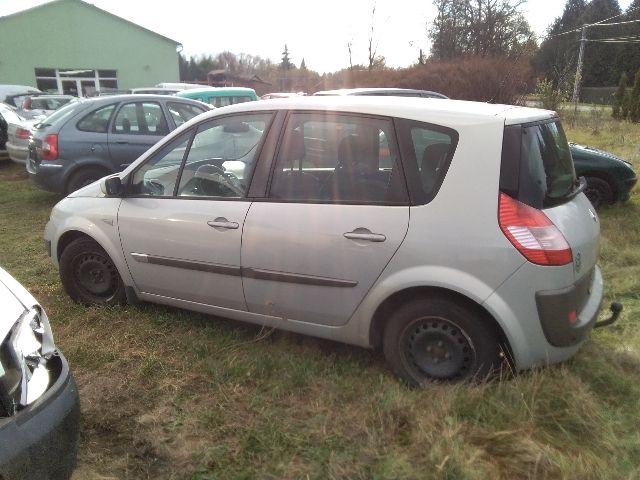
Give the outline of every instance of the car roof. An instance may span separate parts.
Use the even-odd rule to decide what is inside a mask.
[[[129,100],[138,102],[146,100],[163,101],[174,101],[187,102],[192,104],[201,106],[206,105],[201,102],[186,98],[159,94],[120,94],[114,95],[93,97],[84,99],[87,102],[92,102],[96,104],[103,103],[112,103],[116,101]]]
[[[378,115],[393,116],[436,123],[441,122],[448,124],[467,124],[475,122],[494,122],[496,118],[501,118],[505,124],[516,124],[550,119],[558,116],[552,111],[526,107],[459,100],[444,100],[433,98],[385,96],[298,96],[259,102],[250,102],[227,106],[216,111],[225,113],[255,111],[286,110],[334,111]],[[215,117],[215,112],[207,114]]]

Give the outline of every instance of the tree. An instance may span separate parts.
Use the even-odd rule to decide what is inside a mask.
[[[626,118],[622,116],[622,107],[625,97],[628,79],[627,75],[623,72],[613,99],[612,114],[613,118],[618,119],[623,119]]]
[[[285,43],[284,50],[282,53],[282,60],[280,64],[280,68],[285,71],[289,70],[294,67],[290,59],[287,43],[286,45]]]
[[[373,45],[374,41],[374,24],[375,18],[376,6],[375,1],[372,8],[371,23],[371,28],[369,37],[368,42],[368,69],[372,70],[375,62],[378,44],[376,40],[375,48]]]
[[[528,23],[520,11],[520,7],[524,4],[526,0],[432,0],[438,12],[429,33],[432,44],[432,57],[441,60],[451,59],[466,55],[479,56],[520,55],[525,48],[530,45],[533,39],[533,34]]]
[[[624,43],[598,43],[598,39],[617,37],[616,27],[589,27],[587,31],[589,40],[585,48],[582,84],[586,86],[604,86],[615,85],[618,80],[620,70],[615,65],[616,60],[624,48]],[[617,0],[593,0],[588,4],[584,13],[580,18],[581,24],[592,24],[620,14],[621,10]],[[614,22],[622,19],[610,20]]]
[[[547,78],[553,82],[555,87],[563,89],[573,82],[577,62],[580,32],[574,31],[582,25],[580,18],[584,15],[587,6],[585,0],[567,0],[561,17],[556,18],[548,30],[548,35],[542,43],[534,59],[534,66],[539,76]]]
[[[629,97],[628,111],[629,119],[634,122],[640,122],[640,69],[636,72],[634,84]]]

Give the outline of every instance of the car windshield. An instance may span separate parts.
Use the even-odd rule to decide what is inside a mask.
[[[523,193],[528,197],[527,193],[543,199],[543,204],[549,206],[559,203],[570,196],[576,188],[576,177],[569,146],[560,121],[554,121],[524,127],[522,138],[522,153],[525,161],[521,173],[521,188],[532,190],[531,192]]]

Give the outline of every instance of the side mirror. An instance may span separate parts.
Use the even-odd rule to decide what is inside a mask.
[[[122,195],[123,191],[123,185],[121,180],[119,176],[112,176],[104,179],[101,184],[101,189],[104,194],[108,196],[115,197]]]

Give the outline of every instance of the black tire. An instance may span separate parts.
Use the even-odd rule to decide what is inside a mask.
[[[101,178],[109,174],[106,170],[99,168],[90,167],[86,168],[83,168],[72,175],[67,185],[66,193],[69,194],[83,187],[88,185]]]
[[[607,205],[612,203],[614,199],[613,189],[607,181],[597,177],[586,177],[587,186],[584,192],[587,197],[595,208],[598,208],[603,205]]]
[[[482,381],[500,369],[504,361],[497,332],[480,314],[464,306],[443,298],[434,297],[418,299],[400,306],[391,317],[386,325],[383,340],[385,357],[394,373],[414,387],[422,387],[434,381],[454,382],[474,378]]]
[[[66,292],[75,302],[86,305],[111,305],[124,304],[126,300],[124,285],[116,267],[105,250],[92,239],[84,237],[72,241],[64,250],[60,258],[60,278]]]

